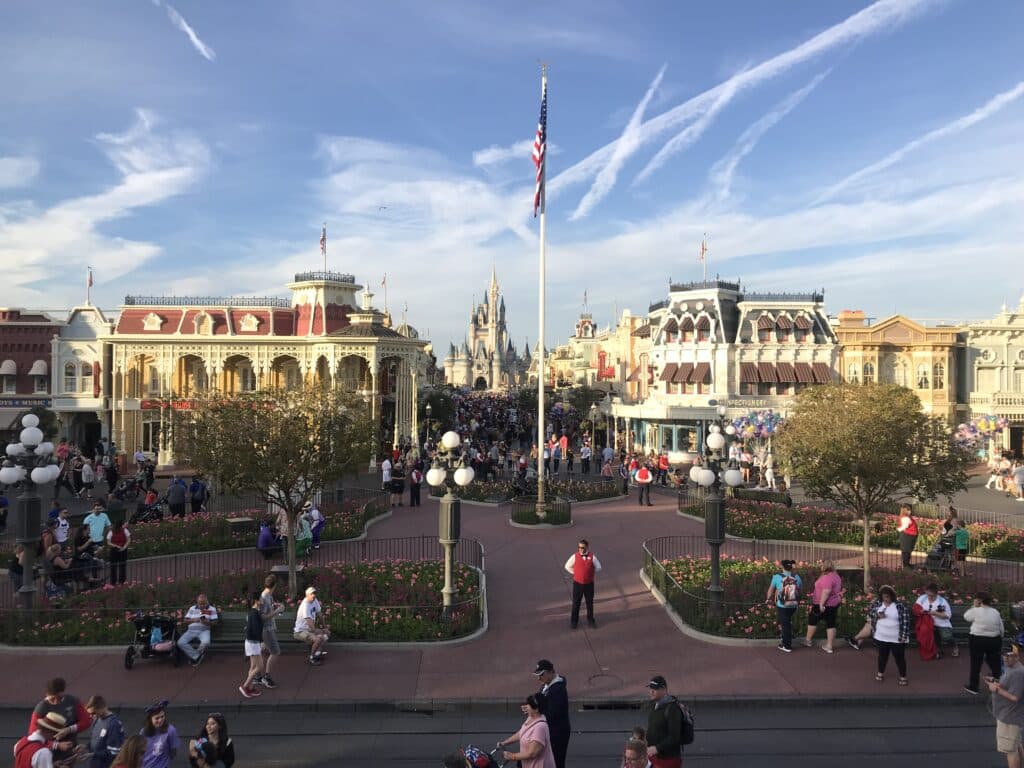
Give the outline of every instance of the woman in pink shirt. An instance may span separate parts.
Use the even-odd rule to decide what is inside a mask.
[[[546,718],[541,713],[539,703],[536,696],[531,694],[525,700],[522,706],[526,719],[520,729],[515,734],[497,743],[500,748],[515,742],[519,743],[519,751],[515,752],[505,751],[503,756],[505,761],[520,761],[522,768],[557,768],[550,741],[550,736]]]
[[[812,596],[812,604],[809,609],[807,634],[804,643],[806,647],[811,647],[818,626],[823,620],[826,625],[826,641],[821,647],[825,652],[830,654],[834,652],[834,642],[836,635],[836,623],[838,608],[842,600],[842,581],[831,561],[826,561],[823,565],[823,572],[815,582]]]

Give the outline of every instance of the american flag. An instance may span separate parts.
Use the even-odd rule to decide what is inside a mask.
[[[707,247],[706,242],[706,237],[702,241],[699,253],[699,263],[704,263],[706,260]]]
[[[534,203],[534,218],[542,204],[544,192],[546,165],[547,113],[547,85],[545,81],[542,93],[542,99],[538,126],[532,154],[533,162],[536,168],[536,183]]]
[[[326,254],[327,240],[327,233],[326,224],[324,224],[322,230],[320,241],[321,254],[323,255]]]
[[[87,288],[91,288],[94,284],[93,279],[93,272],[90,266],[87,270]]]

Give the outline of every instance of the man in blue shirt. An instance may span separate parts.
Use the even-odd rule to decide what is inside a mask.
[[[90,736],[90,749],[89,768],[108,768],[113,762],[125,740],[125,734],[123,726],[119,718],[109,709],[103,697],[98,695],[93,695],[87,703],[85,709],[93,719],[93,724]]]
[[[781,632],[781,641],[778,647],[780,651],[787,653],[792,652],[792,618],[798,608],[800,597],[802,593],[802,581],[799,575],[792,572],[795,562],[791,560],[781,560],[782,572],[773,576],[766,597],[766,602],[774,602],[777,609],[778,622]]]
[[[83,524],[88,527],[90,540],[93,545],[97,547],[102,547],[105,543],[105,537],[107,532],[111,526],[111,521],[104,508],[101,502],[96,502],[93,506],[92,510],[83,520]]]

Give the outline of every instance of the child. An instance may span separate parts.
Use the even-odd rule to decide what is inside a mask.
[[[263,635],[263,621],[259,610],[260,602],[260,593],[251,594],[250,609],[247,616],[245,631],[244,651],[249,660],[249,667],[248,674],[242,685],[237,688],[246,699],[261,695],[261,691],[254,686],[254,681],[262,677],[263,671],[262,643]]]
[[[970,535],[963,520],[958,518],[953,520],[956,552],[956,569],[961,577],[966,577],[966,563],[969,547]]]

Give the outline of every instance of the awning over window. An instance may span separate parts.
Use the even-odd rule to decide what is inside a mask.
[[[811,364],[799,362],[794,364],[794,367],[798,383],[803,383],[807,384],[814,383],[815,380],[812,371]]]
[[[678,363],[666,363],[662,371],[660,377],[660,381],[667,382],[672,382],[676,373],[678,367]]]
[[[685,362],[679,364],[673,382],[679,384],[683,384],[688,382],[689,378],[693,371],[694,366],[693,363]]]
[[[710,384],[710,364],[705,362],[701,362],[696,364],[692,373],[689,379],[689,383],[700,384]]]
[[[29,372],[29,376],[44,376],[48,375],[48,367],[46,361],[40,359],[34,362]]]
[[[795,320],[795,328],[802,330],[808,330],[812,328],[812,324],[810,319],[804,315],[798,315]]]
[[[778,362],[775,367],[779,383],[795,383],[798,381],[793,364],[786,362]]]
[[[778,382],[778,379],[774,364],[768,363],[763,363],[758,363],[758,372],[761,383],[774,383]]]
[[[776,325],[778,329],[788,330],[792,328],[792,323],[790,319],[784,315],[780,315],[776,321]]]
[[[668,332],[675,332],[678,328],[678,324],[675,317],[670,317],[666,322],[663,327],[663,331]]]
[[[763,315],[758,318],[757,324],[757,328],[760,330],[772,329],[774,326],[772,319],[769,315]]]
[[[820,362],[815,362],[813,365],[813,374],[816,383],[820,383],[822,384],[829,383],[833,380],[832,371],[828,364]]]
[[[694,329],[694,324],[693,319],[688,315],[686,315],[681,318],[679,322],[679,326],[680,330],[685,331],[690,331]]]
[[[10,359],[5,359],[0,366],[0,376],[17,376],[17,367],[15,362]]]
[[[710,319],[706,316],[701,316],[696,323],[696,328],[699,330],[710,330]]]
[[[740,379],[740,383],[755,384],[759,382],[757,365],[754,363],[741,363]]]

